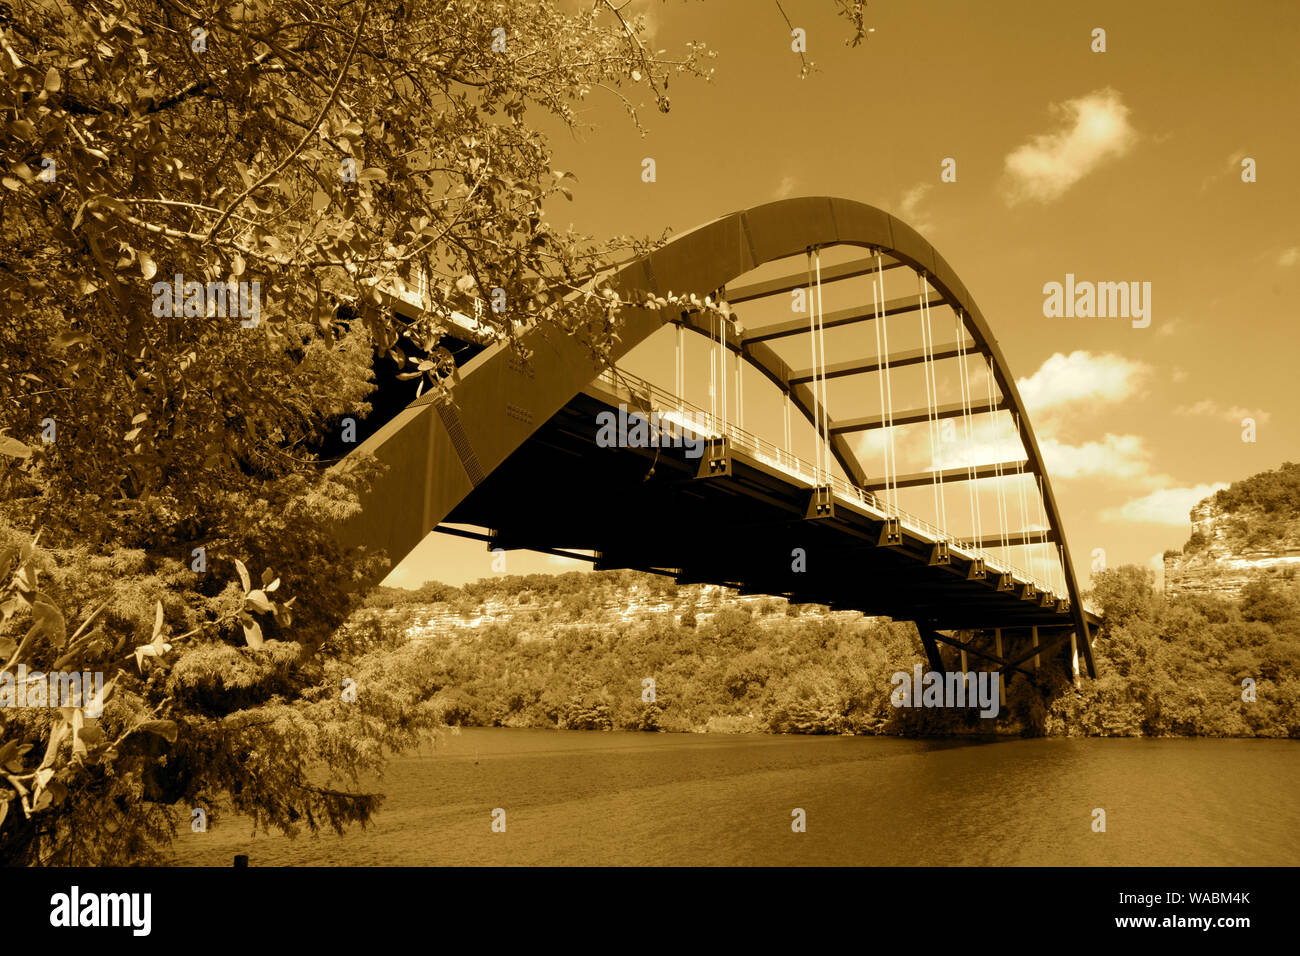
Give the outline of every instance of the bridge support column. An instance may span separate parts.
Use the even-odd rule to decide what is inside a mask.
[[[1038,631],[1038,627],[1036,625],[1031,628],[1032,640],[1032,647],[1036,649],[1040,646]],[[1036,675],[1040,667],[1040,655],[1036,653],[1033,657],[1033,669]]]
[[[944,673],[944,665],[939,648],[939,642],[935,639],[934,632],[927,628],[917,625],[918,630],[931,670],[937,673]]]
[[[1001,707],[1006,707],[1005,677],[1000,670],[997,673],[999,692],[999,701]],[[1001,628],[995,628],[994,634],[995,644],[995,653],[999,658],[1003,658],[1002,633]]]
[[[1096,678],[1095,667],[1092,654],[1093,640],[1089,627],[1086,615],[1081,614],[1079,620],[1082,626],[1082,631],[1085,660],[1089,678]]]
[[[1071,639],[1072,677],[1075,688],[1079,688],[1080,680],[1079,655],[1078,651],[1077,632],[1071,632]]]

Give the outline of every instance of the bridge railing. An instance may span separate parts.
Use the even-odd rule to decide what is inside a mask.
[[[661,420],[669,421],[706,439],[726,436],[736,445],[760,460],[816,487],[829,487],[835,494],[868,510],[883,518],[897,518],[901,524],[937,542],[945,542],[969,558],[981,558],[991,573],[1009,573],[1058,598],[1055,588],[1031,572],[1001,558],[996,558],[970,540],[959,538],[917,516],[898,508],[895,502],[879,499],[871,492],[854,485],[842,477],[804,461],[787,449],[717,417],[714,413],[690,402],[644,379],[617,368],[609,368],[600,374],[598,381],[630,400],[630,411],[657,412]]]

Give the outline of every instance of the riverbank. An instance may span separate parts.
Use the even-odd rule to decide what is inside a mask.
[[[1150,737],[1300,737],[1300,608],[1282,592],[1261,592],[1234,602],[1199,595],[1164,601],[1136,567],[1097,574],[1097,595],[1108,619],[1093,648],[1098,677],[1071,684],[1068,661],[1046,655],[1039,675],[1011,677],[996,716],[981,716],[981,708],[893,706],[898,677],[928,669],[914,626],[703,585],[677,585],[668,578],[628,571],[490,578],[458,589],[432,584],[418,592],[379,591],[345,628],[342,637],[379,658],[385,672],[419,675],[417,690],[449,725],[558,729],[906,736],[956,735]],[[950,670],[960,667],[950,649]]]

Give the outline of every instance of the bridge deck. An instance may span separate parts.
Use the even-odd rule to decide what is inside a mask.
[[[841,479],[835,484],[833,517],[807,518],[808,504],[818,484],[808,464],[730,435],[730,476],[698,479],[700,460],[688,457],[684,448],[600,448],[595,443],[598,415],[628,401],[631,393],[604,376],[573,399],[467,496],[445,520],[493,528],[493,547],[597,551],[597,567],[623,567],[673,574],[681,581],[708,582],[871,614],[915,621],[936,629],[1003,627],[1071,627],[1074,621],[1066,601],[1039,589],[1023,571],[999,568],[974,549],[949,545],[947,563],[932,563],[943,534],[908,515],[899,520],[899,543],[881,546],[881,535],[891,515]],[[796,549],[804,551],[804,570],[794,570]],[[984,578],[974,576],[982,556],[987,565]]]

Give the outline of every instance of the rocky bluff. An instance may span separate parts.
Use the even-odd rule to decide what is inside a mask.
[[[1247,584],[1262,578],[1293,583],[1300,568],[1300,465],[1287,462],[1280,468],[1249,477],[1199,502],[1190,512],[1193,533],[1182,551],[1169,551],[1164,554],[1164,587],[1167,595],[1210,593],[1236,599]]]

